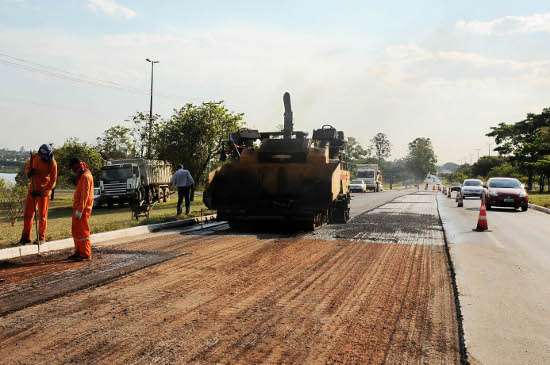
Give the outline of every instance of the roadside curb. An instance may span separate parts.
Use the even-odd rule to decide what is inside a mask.
[[[534,210],[542,212],[548,214],[550,214],[550,208],[548,208],[533,204],[529,204],[529,208]]]
[[[216,220],[216,214],[175,221],[145,225],[122,229],[94,234],[91,235],[92,244],[97,244],[120,238],[135,236],[148,233],[154,233],[165,229],[178,228],[192,226],[197,224],[210,222]],[[46,252],[60,250],[73,247],[74,245],[72,237],[48,242],[44,244],[40,245],[40,253],[38,245],[24,245],[0,249],[0,261],[29,255],[33,255]]]
[[[453,256],[451,250],[451,241],[445,226],[445,222],[441,214],[439,198],[439,194],[436,194],[436,203],[439,220],[443,233],[445,252],[449,269],[449,273],[451,281],[451,285],[454,296],[458,334],[460,361],[461,364],[470,364],[468,356],[469,354],[466,343],[466,334],[464,328],[464,318],[462,312],[462,305],[460,299],[460,291],[458,285],[455,265],[454,264]]]

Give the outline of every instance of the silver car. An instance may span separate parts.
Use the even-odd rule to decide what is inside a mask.
[[[461,194],[463,199],[470,198],[481,198],[484,190],[483,183],[481,180],[477,179],[466,179],[463,183],[461,189]]]
[[[351,192],[366,192],[367,190],[367,186],[365,180],[361,179],[354,179],[350,182],[350,186],[349,187]]]

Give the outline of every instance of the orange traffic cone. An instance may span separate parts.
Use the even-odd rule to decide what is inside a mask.
[[[475,231],[482,232],[488,230],[487,213],[485,204],[484,199],[481,199],[481,204],[477,225]]]

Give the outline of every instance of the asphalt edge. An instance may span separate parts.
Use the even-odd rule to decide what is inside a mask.
[[[448,236],[441,215],[439,204],[439,193],[435,197],[438,214],[440,224],[442,228],[443,234],[445,251],[451,280],[451,284],[453,292],[456,311],[456,315],[459,344],[460,359],[460,363],[464,365],[470,365],[468,357],[468,353],[465,341],[465,334],[463,324],[463,318],[459,296],[459,292],[456,277],[456,273],[453,261],[451,256]]]

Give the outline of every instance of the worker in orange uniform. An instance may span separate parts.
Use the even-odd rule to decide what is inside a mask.
[[[74,261],[90,260],[92,256],[91,247],[89,221],[92,211],[94,195],[93,189],[94,185],[93,177],[86,163],[81,161],[77,158],[72,158],[69,163],[71,169],[76,176],[76,188],[73,199],[72,232],[75,248],[75,252],[68,259]]]
[[[38,244],[44,241],[46,237],[48,207],[52,189],[55,187],[57,178],[57,164],[53,156],[53,150],[51,146],[47,144],[42,144],[36,154],[31,154],[31,158],[25,165],[25,174],[30,178],[29,190],[26,198],[24,214],[24,224],[22,234],[19,243],[26,244],[31,242],[30,236],[34,218],[38,220]],[[37,217],[34,216],[37,211]]]

